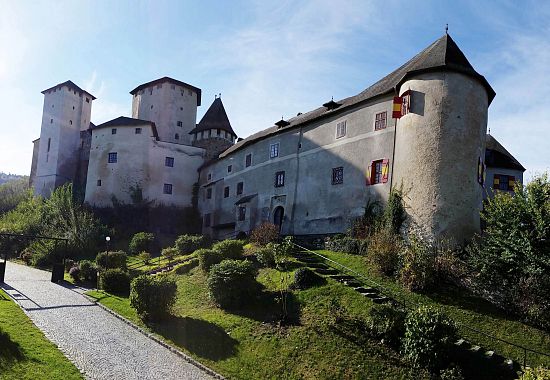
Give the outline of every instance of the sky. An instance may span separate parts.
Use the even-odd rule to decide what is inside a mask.
[[[550,77],[550,2],[532,1],[372,1],[366,0],[260,1],[164,1],[58,0],[54,1],[0,0],[0,171],[21,174],[30,173],[33,140],[39,137],[43,102],[41,91],[66,80],[71,80],[97,97],[92,106],[92,120],[96,125],[122,115],[131,116],[131,90],[141,84],[167,75],[202,89],[202,105],[198,111],[198,121],[219,92],[235,132],[242,138],[271,126],[275,121],[317,108],[332,97],[336,100],[357,94],[401,65],[445,33],[445,24],[449,24],[449,33],[478,72],[485,76],[498,94],[488,110],[490,132],[527,168],[526,179],[550,169],[550,124],[545,106]]]

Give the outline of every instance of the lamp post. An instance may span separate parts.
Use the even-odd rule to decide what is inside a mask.
[[[111,240],[110,236],[106,236],[105,238],[106,244],[106,248],[107,252],[109,251],[110,247],[110,240]]]

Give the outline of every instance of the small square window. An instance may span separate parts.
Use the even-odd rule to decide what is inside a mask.
[[[173,167],[174,165],[174,158],[172,157],[165,157],[165,166],[168,167]]]
[[[117,133],[117,129],[115,128],[114,127],[111,131],[111,134],[114,135]]]
[[[182,121],[177,121],[177,125],[178,127],[182,127],[183,125]]]
[[[74,124],[73,123],[71,119],[70,121],[70,125]]]
[[[53,123],[53,119],[50,119],[50,123],[52,124]]]
[[[285,172],[283,171],[278,171],[280,172],[276,172],[275,179],[275,187],[282,187],[284,186],[285,178]]]
[[[172,194],[173,188],[172,184],[164,184],[163,191],[164,194]]]
[[[343,182],[343,167],[332,168],[332,185],[342,184]]]
[[[243,192],[244,187],[244,183],[243,182],[239,182],[237,185],[236,195],[237,193],[237,195],[241,195]]]
[[[208,213],[204,215],[204,226],[206,227],[210,227],[211,223],[211,215],[212,214]]]
[[[279,143],[275,143],[270,145],[270,158],[274,158],[279,156]]]
[[[228,186],[227,185],[224,189],[224,198],[228,198],[230,193],[230,187]]]
[[[180,107],[180,110],[183,111],[183,107]]]
[[[135,128],[135,134],[141,134],[142,132],[142,128]]]
[[[383,160],[377,160],[372,163],[371,176],[372,176],[371,181],[372,184],[376,184],[383,183]]]
[[[238,211],[238,221],[244,221],[246,218],[246,206],[239,206]]]
[[[108,163],[117,163],[118,159],[117,154],[117,152],[112,152],[108,154]]]
[[[153,109],[153,105],[152,106],[151,104],[150,109]]]
[[[207,199],[211,199],[212,197],[212,188],[207,188],[206,191],[206,197]]]
[[[86,98],[86,102],[89,103],[90,101],[90,100],[87,96]]]
[[[252,162],[252,154],[247,154],[245,160],[245,167],[247,167],[251,166]]]
[[[342,121],[342,122],[337,123],[336,133],[336,137],[337,139],[345,136],[347,131],[347,128],[346,121]]]
[[[382,113],[377,113],[375,116],[375,130],[379,130],[384,129],[386,128],[387,114],[387,112],[380,112]]]
[[[227,170],[228,173],[231,173],[232,171],[232,165],[228,165]]]
[[[212,178],[212,174],[210,173],[208,173],[207,178],[207,179],[209,182]]]
[[[179,134],[176,133],[175,136],[175,140],[179,140]]]
[[[102,184],[102,182],[99,178],[97,181],[97,186],[101,186]]]

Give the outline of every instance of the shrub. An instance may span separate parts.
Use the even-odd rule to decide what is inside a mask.
[[[392,232],[388,229],[380,229],[371,235],[370,239],[369,248],[368,260],[379,273],[388,276],[394,275],[398,268],[399,262],[399,257],[402,246],[400,237]]]
[[[176,299],[177,287],[176,281],[173,277],[165,275],[150,276],[146,275],[141,275],[132,280],[130,294],[130,304],[137,312],[140,317],[144,320],[157,320],[161,319],[169,314],[170,310]]]
[[[185,263],[179,264],[174,267],[173,272],[179,275],[188,273],[189,272],[194,268],[198,266],[199,265],[199,261],[198,259],[194,259]]]
[[[273,248],[268,246],[269,247],[261,247],[255,250],[255,255],[258,261],[262,266],[271,268],[275,267],[276,264],[275,255]]]
[[[435,279],[435,259],[434,250],[427,244],[419,240],[415,237],[411,236],[410,242],[405,248],[401,255],[402,265],[400,272],[400,281],[404,287],[412,291],[422,291],[434,283]]]
[[[199,265],[201,270],[208,273],[211,267],[216,264],[220,263],[223,259],[220,253],[211,249],[201,249],[197,251],[197,255],[199,259]]]
[[[268,243],[272,243],[277,241],[279,237],[279,227],[271,223],[263,223],[255,228],[252,232],[250,236],[250,240],[258,245],[263,246],[267,245]]]
[[[166,247],[168,248],[164,248],[161,253],[162,255],[162,256],[166,257],[169,262],[175,257],[178,255],[178,250],[174,247]]]
[[[97,269],[93,262],[88,260],[82,260],[79,264],[81,275],[83,279],[88,281],[95,282],[97,279]]]
[[[321,280],[321,277],[311,270],[307,268],[299,268],[294,274],[293,284],[291,284],[291,288],[296,289],[306,289],[315,285],[319,284]]]
[[[99,253],[96,257],[96,263],[97,267],[101,270],[113,269],[117,269],[126,270],[126,266],[127,256],[125,252],[121,251],[112,251],[108,252],[103,252]]]
[[[65,259],[64,265],[65,267],[65,272],[67,272],[68,273],[72,267],[73,267],[77,264],[76,263],[74,260],[70,259]]]
[[[144,251],[148,252],[152,250],[155,239],[154,234],[145,232],[139,232],[134,234],[129,244],[129,252],[132,254],[137,254]]]
[[[402,225],[406,218],[406,214],[405,209],[403,203],[403,195],[401,190],[393,189],[390,193],[388,200],[384,209],[383,216],[383,221],[385,226],[388,230],[394,234],[398,234]]]
[[[362,255],[366,255],[368,247],[368,241],[344,236],[345,237],[337,237],[327,238],[325,241],[325,249],[337,252],[342,252],[351,254]]]
[[[270,243],[267,247],[273,250],[275,257],[276,266],[279,268],[284,268],[289,261],[289,258],[294,248],[292,242],[292,237],[288,236],[280,243]]]
[[[198,249],[202,248],[206,248],[208,245],[208,240],[205,236],[199,235],[180,235],[175,242],[175,246],[180,254],[184,254],[184,255],[192,253]]]
[[[149,265],[152,257],[150,253],[143,251],[138,256],[139,259],[143,261],[145,265]]]
[[[550,369],[547,369],[541,366],[534,368],[525,368],[520,380],[546,380],[550,379]]]
[[[210,296],[217,304],[223,308],[239,307],[256,294],[258,290],[258,284],[255,279],[256,272],[253,266],[249,261],[229,260],[225,260],[220,263],[213,265],[209,273],[209,277],[207,282]]]
[[[78,282],[80,281],[81,271],[79,267],[78,266],[74,266],[69,270],[69,274],[72,279],[76,282]]]
[[[32,261],[32,259],[33,253],[28,250],[24,250],[21,255],[21,259],[26,265],[30,265]]]
[[[119,269],[108,269],[101,273],[100,278],[100,288],[105,291],[110,293],[119,294],[128,294],[130,286],[130,279],[128,273],[123,271]]]
[[[414,366],[421,367],[425,367],[431,370],[436,370],[446,367],[452,347],[457,338],[457,332],[454,323],[444,314],[436,309],[423,306],[409,313],[405,325],[405,334],[402,347],[404,356],[410,360]]]
[[[369,310],[369,314],[368,329],[374,338],[383,340],[384,342],[393,347],[398,347],[405,332],[405,323],[406,313],[389,305],[376,305]]]
[[[238,259],[242,258],[244,251],[243,247],[245,242],[238,240],[225,240],[214,244],[212,249],[220,253],[224,259]]]
[[[464,377],[462,371],[460,367],[454,366],[450,367],[440,371],[440,379],[443,380],[464,380]]]

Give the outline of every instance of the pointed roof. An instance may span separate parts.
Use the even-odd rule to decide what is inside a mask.
[[[358,94],[335,102],[341,106],[331,109],[325,105],[314,110],[289,119],[290,124],[282,129],[275,126],[256,133],[230,147],[219,156],[223,157],[249,144],[277,133],[320,119],[344,112],[351,107],[365,102],[377,97],[395,93],[399,86],[407,80],[410,76],[428,72],[452,71],[461,73],[472,77],[480,82],[487,92],[489,105],[495,96],[495,92],[485,78],[476,72],[450,35],[445,34],[404,64],[377,82]]]
[[[212,129],[220,129],[228,132],[235,136],[236,135],[232,128],[230,123],[226,112],[222,102],[221,97],[217,97],[211,105],[195,128],[189,133],[191,134]]]
[[[83,93],[88,95],[95,101],[96,97],[81,88],[71,81],[69,79],[68,81],[58,84],[47,89],[42,91],[41,93],[44,94],[56,88],[59,88],[65,86],[76,91],[77,91],[82,94]]]
[[[515,170],[519,170],[523,172],[526,170],[516,158],[511,154],[491,135],[487,133],[486,138],[486,145],[485,162],[488,167],[502,168],[506,168]]]

